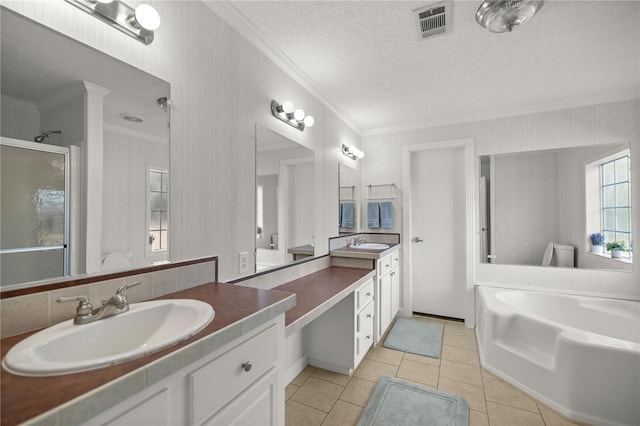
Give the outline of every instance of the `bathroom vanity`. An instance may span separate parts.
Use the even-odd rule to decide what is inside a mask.
[[[360,268],[330,267],[274,288],[279,291],[295,293],[297,302],[295,307],[286,312],[286,337],[290,336],[306,327],[308,345],[307,346],[308,364],[347,375],[353,373],[373,343],[374,315],[374,270]]]
[[[372,261],[375,270],[374,285],[374,343],[378,343],[389,327],[399,311],[400,301],[400,244],[389,243],[387,249],[361,249],[348,246],[330,251],[333,258],[341,258],[336,263],[361,267],[370,267]]]
[[[249,422],[253,419],[268,419],[270,424],[284,424],[284,385],[281,365],[284,335],[284,312],[295,305],[295,294],[237,286],[229,284],[211,283],[163,296],[158,299],[196,299],[210,304],[216,311],[214,320],[201,331],[172,347],[116,365],[80,373],[45,377],[27,377],[15,375],[2,370],[2,424],[80,424],[86,422],[112,424],[177,424]],[[31,333],[27,333],[2,339],[2,357],[12,347]]]

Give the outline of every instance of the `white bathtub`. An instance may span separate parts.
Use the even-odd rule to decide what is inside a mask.
[[[484,368],[518,387],[566,416],[576,420],[599,425],[640,425],[640,302],[555,294],[487,287],[476,287],[476,332],[481,363]]]

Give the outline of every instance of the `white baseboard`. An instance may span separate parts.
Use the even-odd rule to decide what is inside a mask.
[[[330,363],[310,358],[309,357],[308,361],[309,365],[331,371],[341,374],[349,376],[353,373],[353,369],[348,368]]]
[[[308,359],[307,355],[304,355],[296,361],[286,370],[284,379],[286,384],[290,383],[301,373],[308,364]]]

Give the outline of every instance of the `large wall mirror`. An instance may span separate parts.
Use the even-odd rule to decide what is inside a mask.
[[[359,232],[360,226],[360,184],[358,171],[342,163],[339,163],[339,217],[339,235],[345,235]]]
[[[2,289],[22,287],[39,280],[141,266],[168,260],[169,111],[161,100],[169,98],[170,87],[168,83],[7,9],[1,8],[2,168],[2,272]],[[56,150],[66,151],[64,159],[58,159]]]
[[[268,269],[314,256],[315,179],[314,152],[257,123],[256,128],[256,272]]]
[[[616,144],[568,148],[487,156],[481,156],[479,160],[481,185],[480,196],[481,261],[491,263],[622,270],[632,271],[633,255],[633,228],[631,199],[630,144]],[[604,240],[605,249],[599,248],[598,239]],[[614,251],[615,245],[622,246],[621,250]],[[601,234],[600,238],[592,238],[592,234]]]

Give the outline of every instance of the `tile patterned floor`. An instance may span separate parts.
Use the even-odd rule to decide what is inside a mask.
[[[308,366],[286,387],[286,426],[338,425],[343,426],[355,424],[378,380],[383,375],[419,383],[444,392],[461,396],[467,400],[470,408],[469,426],[538,426],[561,426],[578,424],[568,420],[509,384],[480,368],[474,331],[459,322],[420,317],[415,317],[421,320],[445,322],[444,335],[441,359],[430,358],[385,348],[380,344],[370,350],[356,371],[351,377]]]

